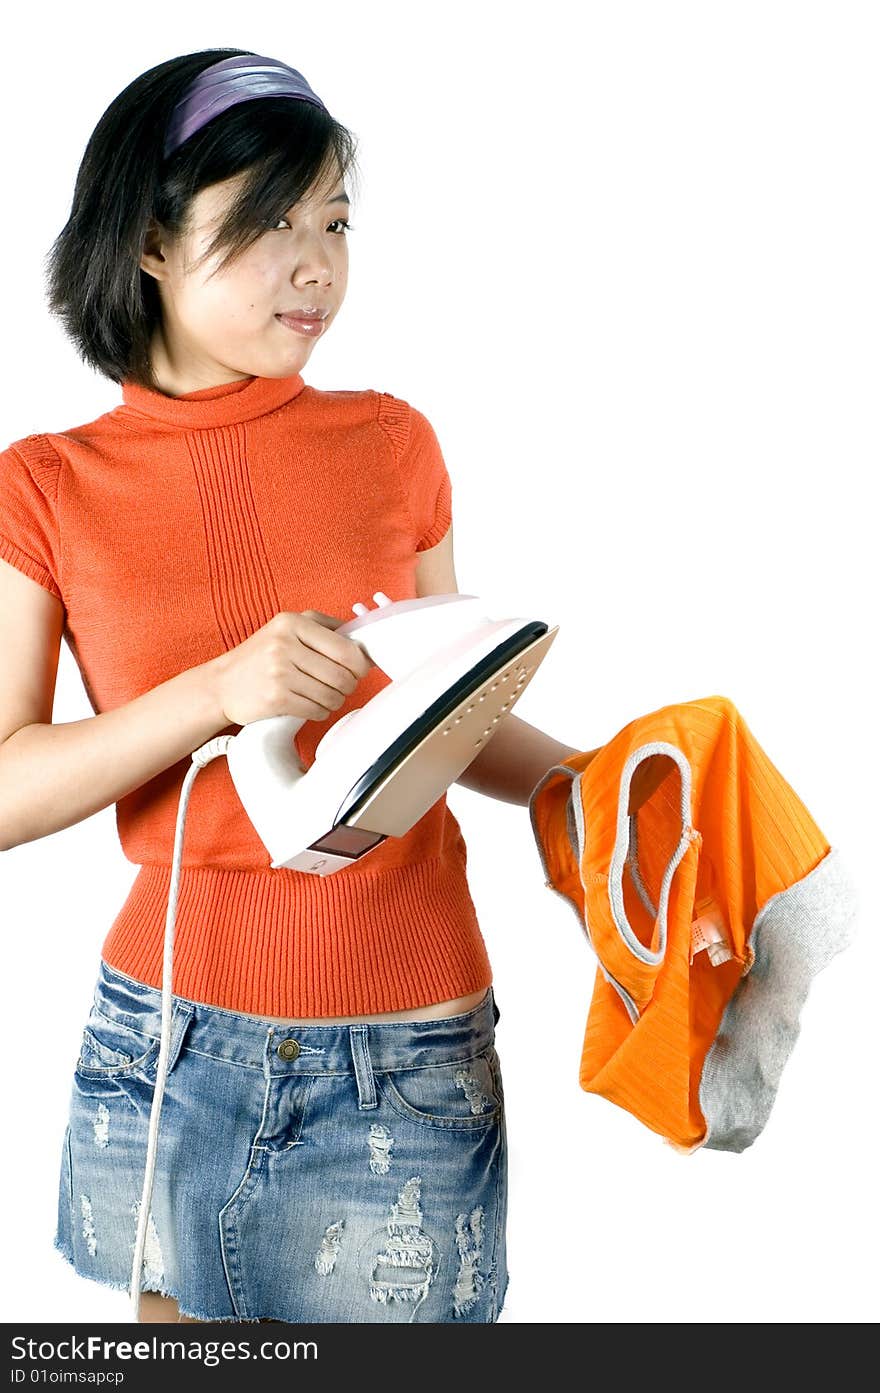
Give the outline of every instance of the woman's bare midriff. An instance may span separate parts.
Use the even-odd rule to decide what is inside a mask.
[[[311,1025],[331,1025],[364,1022],[378,1022],[440,1019],[464,1013],[473,1009],[487,996],[488,988],[464,996],[415,1008],[384,1013],[357,1015],[342,1017],[286,1018],[241,1012],[234,1013],[286,1027],[305,1027]]]

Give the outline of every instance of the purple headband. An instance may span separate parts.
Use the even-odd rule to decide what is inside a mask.
[[[307,101],[326,110],[325,104],[317,96],[301,73],[278,60],[258,55],[241,55],[224,59],[202,71],[194,80],[172,112],[165,139],[164,155],[165,159],[185,141],[214,117],[235,105],[258,97],[285,96]]]

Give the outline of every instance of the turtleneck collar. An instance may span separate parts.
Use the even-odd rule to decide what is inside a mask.
[[[258,417],[278,408],[299,395],[306,385],[300,374],[277,378],[254,376],[172,397],[130,381],[121,383],[123,404],[116,409],[125,416],[146,416],[171,426],[186,429],[208,428],[228,425]]]

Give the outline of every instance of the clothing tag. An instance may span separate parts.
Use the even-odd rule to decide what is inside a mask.
[[[691,929],[691,946],[690,963],[697,954],[705,949],[713,966],[717,966],[731,959],[733,954],[726,936],[726,925],[720,910],[714,901],[705,899],[698,902],[696,907],[700,913],[693,919]]]

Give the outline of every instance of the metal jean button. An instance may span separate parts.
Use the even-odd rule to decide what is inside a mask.
[[[300,1054],[300,1046],[298,1041],[292,1037],[284,1040],[278,1045],[277,1050],[278,1055],[286,1060],[293,1060]]]

